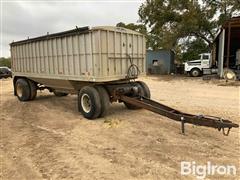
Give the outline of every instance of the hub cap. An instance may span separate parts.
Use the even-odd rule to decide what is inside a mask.
[[[91,102],[90,98],[88,94],[83,94],[81,98],[81,103],[82,109],[85,111],[83,112],[89,113],[91,109]]]
[[[22,97],[23,93],[23,89],[21,85],[19,84],[17,84],[16,91],[18,96],[21,97]]]
[[[231,73],[227,73],[227,75],[226,75],[228,79],[233,79],[234,75]]]
[[[194,76],[198,76],[199,75],[198,71],[194,70],[193,73]]]

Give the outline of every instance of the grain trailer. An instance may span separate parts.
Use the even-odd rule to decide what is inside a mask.
[[[87,119],[94,119],[105,116],[109,108],[110,103],[115,102],[122,102],[130,109],[135,109],[144,108],[172,119],[181,122],[182,126],[182,130],[184,133],[184,123],[196,124],[196,125],[212,127],[219,129],[238,127],[238,125],[223,119],[204,116],[198,116],[184,113],[154,101],[150,99],[150,91],[147,85],[141,81],[135,81],[138,77],[146,74],[146,62],[145,58],[146,54],[145,39],[144,35],[134,31],[120,27],[104,26],[90,28],[88,27],[76,28],[68,31],[31,38],[21,41],[14,42],[10,43],[11,51],[13,77],[14,93],[20,101],[27,101],[35,99],[38,90],[47,89],[52,92],[57,96],[65,96],[70,93],[74,93],[78,94],[78,109]]]

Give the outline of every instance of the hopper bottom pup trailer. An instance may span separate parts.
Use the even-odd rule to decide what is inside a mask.
[[[52,92],[57,96],[65,96],[69,93],[78,93],[78,109],[87,119],[94,119],[105,116],[107,113],[111,102],[123,102],[128,109],[138,109],[143,108],[167,117],[173,120],[181,122],[182,131],[184,134],[184,124],[188,123],[196,125],[210,127],[222,130],[224,135],[228,135],[231,128],[239,126],[231,121],[216,117],[208,116],[187,114],[159,103],[150,99],[150,91],[148,87],[144,82],[134,80],[140,75],[145,74],[145,39],[143,35],[137,32],[123,28],[107,26],[102,26],[89,29],[88,27],[78,28],[68,31],[53,34],[49,34],[39,37],[11,43],[11,51],[13,75],[14,95],[16,95],[20,101],[27,101],[35,99],[38,90],[47,89]],[[225,132],[225,128],[229,129]]]

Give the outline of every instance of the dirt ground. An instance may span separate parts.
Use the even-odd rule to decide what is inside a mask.
[[[131,111],[126,109],[123,104],[116,103],[111,106],[109,116],[94,121],[87,120],[77,111],[77,96],[57,97],[47,91],[39,92],[36,100],[28,102],[20,102],[13,94],[13,89],[11,79],[0,80],[0,106],[1,134],[0,149],[1,167],[0,178],[5,179],[23,180],[46,179],[115,179],[123,180],[134,179],[154,180],[161,179],[196,179],[195,175],[181,176],[180,171],[180,161],[194,161],[198,164],[204,165],[210,160],[212,164],[221,165],[234,165],[239,168],[239,129],[233,129],[228,137],[214,129],[189,125],[186,126],[186,135],[180,134],[180,124],[146,110],[139,110]],[[225,86],[224,82],[214,81],[207,82],[199,78],[160,76],[142,78],[150,87],[153,99],[188,113],[203,114],[218,116],[231,120],[239,124],[239,114],[240,110],[239,101],[239,86]],[[208,176],[207,179],[239,179],[239,169],[236,176]]]

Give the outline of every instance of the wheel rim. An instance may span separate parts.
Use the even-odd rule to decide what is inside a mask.
[[[193,73],[194,76],[198,76],[199,72],[198,74],[198,71],[194,70]]]
[[[226,73],[228,74],[226,75],[228,79],[232,79],[233,77],[234,76],[230,73]]]
[[[21,85],[19,84],[17,84],[17,86],[16,91],[18,96],[21,97],[22,97],[23,93],[23,89]]]
[[[85,111],[83,112],[89,113],[91,109],[91,102],[90,98],[88,94],[83,94],[81,98],[81,103],[82,109]]]

